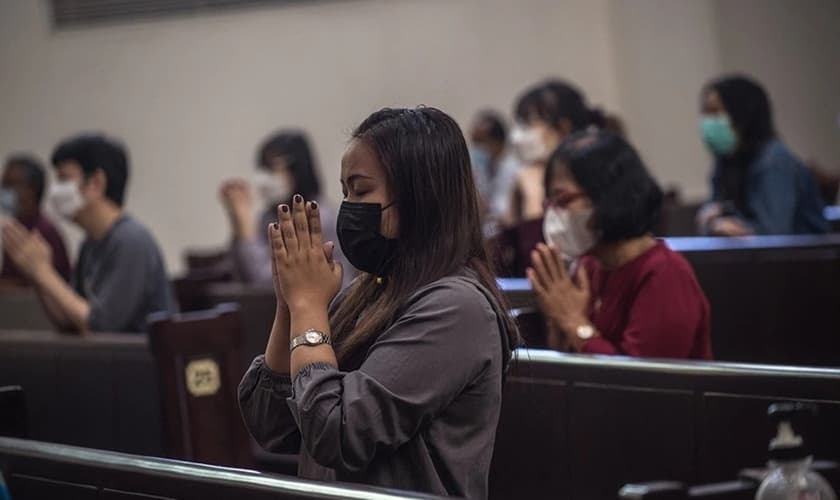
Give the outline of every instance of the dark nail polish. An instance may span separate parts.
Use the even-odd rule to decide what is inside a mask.
[[[283,213],[287,213],[289,211],[289,207],[286,205],[281,205],[281,210]]]
[[[302,198],[301,196],[296,194],[294,197],[294,202],[298,204],[302,202]]]
[[[314,210],[318,209],[318,205],[317,202],[313,201],[312,203],[311,201],[311,209]]]

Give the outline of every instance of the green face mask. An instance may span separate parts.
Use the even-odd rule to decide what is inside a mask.
[[[735,151],[737,139],[729,119],[726,115],[704,116],[701,121],[701,130],[703,141],[712,153],[719,156],[727,156],[731,154]]]

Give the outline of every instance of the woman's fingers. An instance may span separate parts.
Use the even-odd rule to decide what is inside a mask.
[[[25,241],[26,237],[25,229],[15,220],[10,220],[3,223],[2,230],[4,245],[6,248],[11,253],[18,251]]]
[[[558,277],[562,278],[566,278],[568,275],[565,262],[561,253],[556,247],[552,246],[547,247],[551,255],[554,267],[556,270]]]
[[[319,207],[317,202],[313,201],[308,203],[308,220],[309,232],[312,248],[321,248],[323,245],[323,239]]]
[[[330,265],[334,265],[334,258],[335,242],[329,241],[322,245],[324,254],[327,261]]]
[[[589,276],[585,267],[582,264],[577,271],[577,282],[579,289],[589,294],[590,289],[590,285]]]
[[[308,250],[310,247],[310,240],[309,227],[306,207],[303,199],[301,195],[297,194],[293,196],[292,217],[297,240],[300,250]]]
[[[526,275],[534,291],[538,296],[542,296],[546,295],[546,290],[544,285],[541,281],[536,271],[532,268],[526,268]]]
[[[280,204],[278,211],[278,222],[283,240],[285,251],[290,255],[298,251],[299,245],[296,236],[291,213],[289,206],[285,204]]]
[[[549,283],[553,280],[546,267],[541,254],[538,251],[534,250],[531,256],[531,268],[539,281],[543,288],[547,287]]]
[[[549,276],[553,279],[559,279],[562,275],[554,259],[551,248],[544,244],[542,243],[537,245],[537,251],[540,255],[543,261],[543,264]]]

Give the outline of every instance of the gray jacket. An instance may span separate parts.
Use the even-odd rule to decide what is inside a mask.
[[[336,480],[477,499],[487,498],[489,469],[500,411],[503,374],[511,354],[503,311],[485,288],[472,277],[462,275],[443,278],[418,290],[411,296],[391,326],[372,343],[359,366],[342,366],[339,370],[324,363],[305,366],[292,381],[289,376],[273,372],[265,366],[263,356],[256,357],[239,386],[239,399],[244,421],[255,439],[268,451],[285,452],[300,450],[299,476],[319,480]]]

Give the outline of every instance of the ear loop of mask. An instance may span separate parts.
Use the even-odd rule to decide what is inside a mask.
[[[382,285],[386,282],[383,276],[375,276],[375,283],[378,285]],[[393,200],[393,201],[380,209],[380,213],[384,212],[387,209],[393,206],[396,202],[396,200]]]

